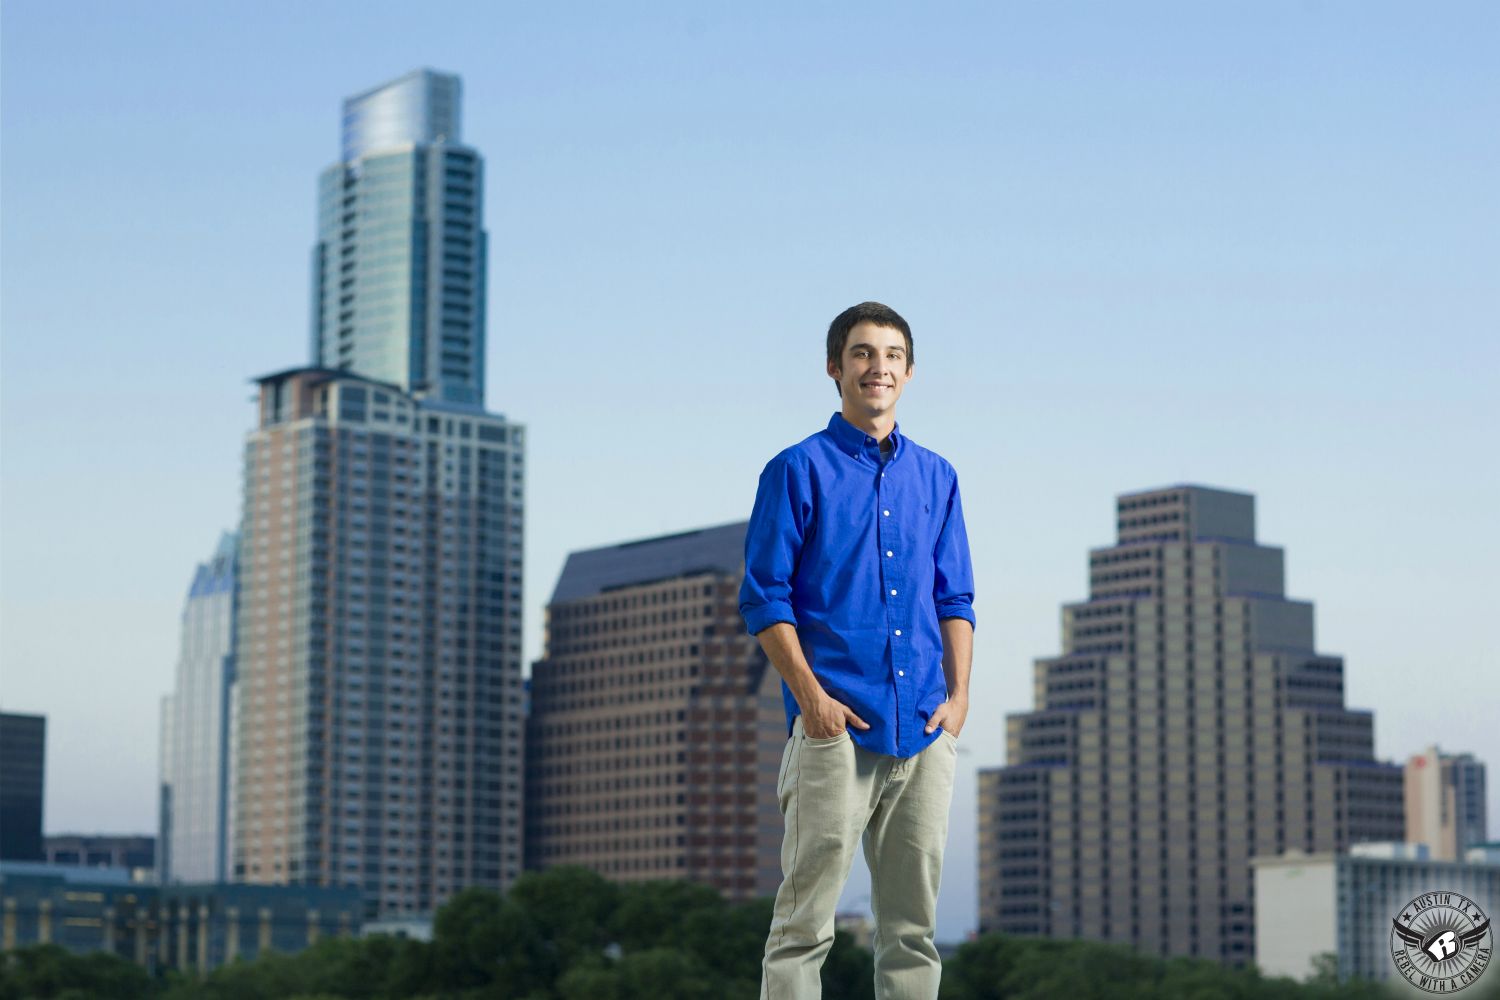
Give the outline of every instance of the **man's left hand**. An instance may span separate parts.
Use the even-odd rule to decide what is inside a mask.
[[[929,735],[940,727],[957,738],[964,724],[969,708],[967,696],[951,697],[936,708],[929,718],[925,731]]]

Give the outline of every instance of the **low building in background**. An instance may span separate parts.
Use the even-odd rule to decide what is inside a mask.
[[[835,915],[835,929],[849,934],[856,946],[873,952],[873,936],[874,930],[872,918],[863,912],[842,912]]]
[[[157,840],[149,835],[125,834],[86,834],[65,833],[45,836],[44,841],[44,861],[50,865],[79,867],[89,869],[118,869],[128,872],[132,881],[142,882],[155,881],[156,852]]]
[[[363,911],[359,887],[265,886],[221,883],[201,885],[159,885],[131,881],[128,869],[8,862],[0,866],[0,950],[53,942],[75,953],[112,952],[152,970],[164,968],[211,970],[240,958],[252,959],[265,952],[297,952],[327,936],[352,936],[360,931]]]
[[[527,733],[526,853],[528,868],[580,865],[618,882],[675,879],[710,885],[733,901],[774,893],[780,878],[779,857],[782,827],[774,790],[787,731],[779,678],[738,614],[746,523],[738,523],[571,553],[546,610],[545,657],[533,665]]]
[[[1336,954],[1339,979],[1389,980],[1399,978],[1391,953],[1392,922],[1415,897],[1430,892],[1462,893],[1490,914],[1500,905],[1500,851],[1472,848],[1463,861],[1433,860],[1422,844],[1357,844],[1346,853],[1290,854],[1252,859],[1255,900],[1255,963],[1265,975],[1304,979],[1315,972],[1315,960],[1323,954]]]
[[[0,712],[0,800],[0,860],[37,861],[44,859],[42,829],[44,789],[46,716]]]
[[[434,914],[400,914],[368,921],[364,924],[361,932],[361,936],[382,935],[419,941],[429,942],[433,939],[434,925]]]
[[[164,966],[210,970],[241,958],[252,959],[266,952],[297,952],[325,937],[352,937],[360,932],[365,910],[362,890],[357,886],[322,887],[305,885],[279,886],[216,883],[202,885],[174,884],[161,887],[158,901],[161,930],[157,951]]]
[[[157,891],[155,884],[132,881],[130,869],[116,866],[90,868],[75,864],[0,862],[0,952],[32,945],[54,943],[76,953],[109,951],[154,969],[158,936]]]
[[[1408,759],[1404,772],[1406,841],[1427,844],[1434,860],[1455,860],[1464,856],[1467,848],[1487,841],[1486,790],[1486,766],[1471,754],[1445,755],[1434,745]]]

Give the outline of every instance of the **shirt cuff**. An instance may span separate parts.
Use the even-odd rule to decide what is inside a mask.
[[[797,621],[789,603],[780,601],[774,601],[756,607],[742,610],[742,616],[745,621],[749,634],[756,634],[777,623],[784,622],[796,627]]]
[[[954,602],[938,605],[937,612],[938,620],[958,618],[968,621],[973,629],[978,630],[972,607],[964,603]]]

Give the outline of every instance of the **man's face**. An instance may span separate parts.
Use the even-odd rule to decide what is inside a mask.
[[[908,365],[905,339],[899,330],[862,321],[850,330],[843,349],[841,363],[828,362],[828,374],[840,384],[844,407],[872,416],[892,411],[912,373]]]

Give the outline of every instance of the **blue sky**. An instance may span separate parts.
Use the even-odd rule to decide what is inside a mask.
[[[568,550],[746,518],[759,469],[774,452],[822,426],[838,401],[822,370],[822,332],[836,311],[868,297],[890,302],[913,323],[918,369],[899,406],[902,429],[959,469],[976,561],[977,663],[939,936],[956,937],[973,921],[973,767],[1003,763],[1003,715],[1030,707],[1031,658],[1057,652],[1059,604],[1086,596],[1086,549],[1111,542],[1116,493],[1191,481],[1256,493],[1261,540],[1286,547],[1289,593],[1316,602],[1319,650],[1346,656],[1350,705],[1375,710],[1378,754],[1401,759],[1432,741],[1500,765],[1500,657],[1490,616],[1500,591],[1500,474],[1496,470],[1500,225],[1498,7],[1480,3],[637,5],[54,3],[14,0],[0,12],[0,220],[0,706],[49,714],[48,830],[153,829],[158,697],[170,688],[181,605],[194,566],[237,519],[241,441],[252,420],[250,376],[305,362],[316,173],[336,158],[341,98],[423,65],[463,75],[465,139],[485,154],[491,248],[489,406],[529,425],[526,659],[541,653],[541,610]]]

